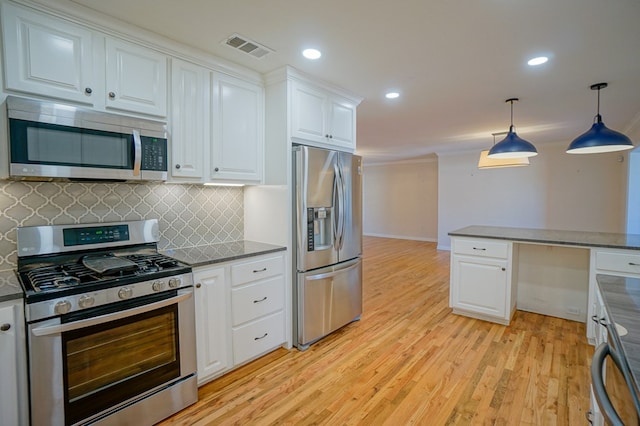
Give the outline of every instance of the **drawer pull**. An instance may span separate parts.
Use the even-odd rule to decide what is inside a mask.
[[[627,263],[631,266],[640,266],[640,264],[632,262]]]
[[[267,269],[265,266],[264,268],[257,270],[253,270],[253,273],[257,273],[267,271]]]
[[[486,251],[486,248],[483,248],[473,247],[473,250],[484,251]]]
[[[597,316],[595,315],[594,314],[591,318],[593,322],[596,322],[594,323],[599,324],[599,320]]]
[[[594,411],[590,410],[585,413],[585,415],[587,420],[590,425],[593,425],[593,412]]]
[[[263,339],[268,336],[268,333],[264,333],[264,335],[260,337],[255,337],[254,340],[255,341]]]
[[[267,300],[267,296],[263,297],[262,299],[258,300],[254,300],[253,303],[256,304],[254,303],[259,303]]]
[[[11,326],[11,324],[7,323],[0,325],[0,331],[4,332],[10,330]]]

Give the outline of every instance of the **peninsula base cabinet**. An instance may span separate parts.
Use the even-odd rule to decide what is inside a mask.
[[[16,301],[0,302],[0,419],[0,423],[4,425],[28,425],[28,405],[26,359],[23,301],[21,299]]]
[[[492,240],[465,238],[452,238],[451,278],[450,293],[450,304],[454,313],[508,325],[515,309],[516,294],[512,284],[512,264],[513,244],[509,242]]]
[[[284,257],[283,253],[272,253],[206,267],[194,268],[196,315],[196,330],[198,377],[198,384],[202,385],[237,367],[276,349],[286,343],[284,303],[285,299]]]

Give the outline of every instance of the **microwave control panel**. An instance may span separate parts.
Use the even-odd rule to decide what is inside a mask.
[[[141,136],[142,148],[141,170],[160,171],[167,171],[167,140],[163,138],[150,137],[146,136]]]

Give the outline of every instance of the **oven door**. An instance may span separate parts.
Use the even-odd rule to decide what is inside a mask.
[[[591,369],[593,388],[598,405],[606,420],[606,424],[618,426],[639,426],[639,404],[631,390],[631,378],[627,370],[623,365],[623,361],[613,347],[606,341],[597,347],[594,353]]]
[[[29,325],[30,376],[32,421],[34,425],[69,425],[93,422],[112,424],[147,424],[161,420],[197,400],[195,345],[195,329],[193,288],[188,288],[114,304],[105,308],[87,309],[76,315],[69,315]]]

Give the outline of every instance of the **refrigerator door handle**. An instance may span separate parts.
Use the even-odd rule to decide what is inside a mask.
[[[334,248],[339,251],[342,246],[344,229],[344,214],[343,210],[344,188],[339,166],[336,162],[334,165],[334,219],[333,223],[334,225]]]

